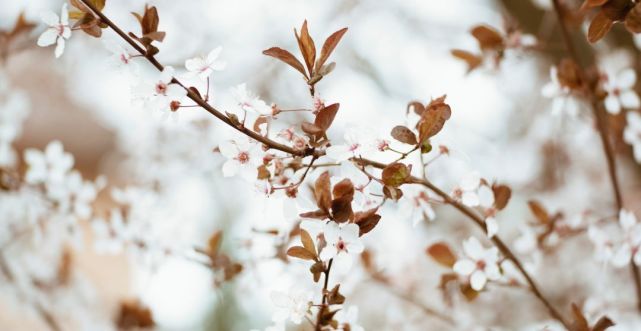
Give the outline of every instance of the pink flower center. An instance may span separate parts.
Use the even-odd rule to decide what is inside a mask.
[[[241,164],[245,164],[245,163],[249,162],[250,156],[249,158],[249,153],[242,151],[241,153],[240,151],[236,158]]]
[[[356,150],[360,147],[360,144],[356,143],[357,144],[353,144],[349,147],[349,151],[351,152],[354,152]]]
[[[167,89],[167,84],[166,84],[162,82],[158,82],[155,87],[156,94],[161,95],[166,95]]]
[[[55,28],[59,36],[62,36],[64,32],[65,28],[65,25],[61,24],[58,24]]]
[[[477,269],[482,270],[484,270],[486,266],[486,262],[483,260],[478,260],[476,263],[476,265]]]
[[[345,242],[341,239],[340,238],[336,245],[336,247],[339,252],[342,251],[346,251],[346,246]]]
[[[120,57],[121,62],[125,64],[128,64],[129,63],[129,59],[125,54],[121,54]]]

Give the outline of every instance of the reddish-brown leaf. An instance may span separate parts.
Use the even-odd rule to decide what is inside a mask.
[[[475,69],[481,65],[484,59],[480,56],[467,51],[458,49],[451,50],[451,54],[455,57],[466,62],[466,63],[468,67],[468,72],[469,72]]]
[[[303,247],[299,246],[292,246],[294,247],[290,247],[287,251],[287,255],[292,257],[299,258],[305,260],[313,260],[316,258],[316,254],[314,254]]]
[[[633,6],[636,1],[622,0],[610,0],[605,3],[601,8],[601,13],[602,13],[613,22],[617,22],[623,20],[627,15]]]
[[[300,37],[295,29],[295,34],[298,42],[301,53],[305,61],[310,77],[313,76],[313,69],[315,61],[316,55],[316,51],[313,39],[310,37],[307,26],[307,21],[305,20],[302,26]]]
[[[159,18],[157,10],[155,6],[151,6],[146,8],[141,22],[142,32],[143,35],[157,31],[159,23]]]
[[[398,201],[403,195],[403,191],[398,188],[391,186],[387,186],[387,185],[383,187],[383,193],[386,198],[391,199],[395,201]]]
[[[315,245],[313,240],[308,232],[302,229],[301,228],[300,233],[301,241],[303,245],[304,248],[315,256],[317,255]]]
[[[411,112],[410,111],[410,110],[414,110],[415,113],[419,115],[422,115],[425,110],[425,107],[421,102],[417,101],[412,101],[408,103],[407,108],[407,113]]]
[[[469,284],[465,284],[460,286],[460,290],[463,295],[466,299],[468,301],[473,301],[478,296],[479,292],[478,292],[472,288]]]
[[[432,137],[442,130],[446,121],[451,117],[451,109],[449,105],[445,103],[445,96],[443,96],[433,100],[427,105],[426,109],[421,116],[421,118],[417,124],[417,128],[419,132],[419,141],[422,142]]]
[[[347,32],[348,28],[344,28],[335,32],[327,38],[321,49],[320,57],[316,63],[315,67],[315,71],[319,72],[319,70],[325,63],[335,48],[338,44],[345,33]]]
[[[594,18],[591,22],[588,31],[588,40],[590,43],[594,43],[600,40],[609,32],[613,25],[613,20],[606,16],[606,14],[601,10]]]
[[[305,218],[321,219],[325,219],[329,217],[328,211],[322,210],[318,210],[314,211],[302,213],[298,216]]]
[[[548,224],[550,221],[550,217],[548,212],[547,211],[538,201],[534,200],[531,200],[527,202],[530,209],[533,214],[541,224]]]
[[[315,120],[314,125],[322,129],[323,132],[327,131],[327,130],[331,125],[339,109],[339,103],[335,103],[321,109],[316,116]]]
[[[149,328],[154,327],[155,323],[150,309],[144,306],[138,301],[125,301],[120,303],[119,311],[115,323],[119,331],[120,330],[134,330],[144,328]]]
[[[497,209],[500,210],[504,209],[507,205],[511,197],[511,190],[508,186],[496,184],[492,186],[492,188],[495,198],[495,202],[494,204]]]
[[[391,132],[391,136],[398,141],[399,141],[406,144],[415,145],[418,143],[416,136],[410,129],[404,126],[395,126],[392,130]]]
[[[615,324],[611,319],[606,316],[602,316],[595,324],[591,331],[604,331],[609,328],[615,325]]]
[[[314,190],[314,195],[318,206],[321,210],[328,211],[331,206],[331,199],[332,201],[330,186],[330,177],[329,172],[326,171],[319,176],[315,183]]]
[[[218,231],[211,235],[208,241],[207,250],[208,255],[211,257],[215,257],[218,253],[219,252],[222,241],[223,232],[219,230]]]
[[[411,168],[404,164],[399,162],[398,162],[387,165],[382,172],[382,181],[386,186],[397,187],[407,182],[407,181],[411,174]]]
[[[504,43],[503,38],[499,32],[495,29],[487,25],[481,25],[474,27],[471,31],[471,33],[477,40],[481,49],[483,50],[492,49],[498,49],[502,48]]]
[[[590,328],[587,320],[584,316],[581,310],[576,304],[572,303],[571,307],[572,309],[573,318],[572,329],[574,331],[590,331]]]
[[[346,195],[339,198],[332,200],[331,205],[333,220],[339,223],[345,222],[353,218],[353,213],[351,203],[353,196]]]
[[[584,9],[591,8],[601,6],[610,0],[585,0],[581,7],[581,10],[586,10]]]
[[[456,262],[457,258],[446,243],[440,242],[436,242],[438,243],[433,244],[427,248],[426,252],[437,262],[445,267],[452,268]]]
[[[299,60],[295,58],[295,56],[288,51],[278,47],[273,47],[263,51],[264,55],[270,56],[280,60],[298,71],[306,77],[304,78],[308,78],[308,76],[303,65]]]
[[[353,184],[350,179],[346,178],[342,180],[339,183],[335,184],[332,192],[335,199],[340,198],[345,196],[349,197],[350,202],[353,198],[353,197],[355,190]]]
[[[355,213],[354,218],[354,223],[359,226],[359,237],[373,230],[380,220],[381,216],[376,213],[379,208],[373,208],[363,212],[359,212]]]

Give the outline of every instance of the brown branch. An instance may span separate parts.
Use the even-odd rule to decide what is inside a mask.
[[[296,150],[291,147],[278,143],[253,131],[248,129],[242,125],[237,124],[221,112],[210,105],[197,94],[184,86],[181,82],[174,78],[172,82],[180,85],[186,90],[187,96],[197,104],[222,121],[242,133],[262,143],[270,148],[278,150],[296,156],[302,157],[311,155],[317,158],[325,154],[325,150],[316,150],[309,148],[303,151]],[[542,302],[552,316],[568,328],[567,324],[560,313],[556,310],[542,294],[531,277],[523,267],[520,261],[515,257],[507,246],[495,235],[492,240],[501,252],[514,263],[526,279],[536,297]],[[163,65],[158,62],[154,56],[150,55],[115,24],[101,12],[88,0],[80,0],[89,8],[106,24],[145,58],[155,67],[160,71],[164,69]],[[445,202],[451,205],[464,214],[478,225],[485,231],[485,221],[468,208],[462,205],[453,199],[446,193],[426,180],[412,177],[413,182],[425,186],[443,198]],[[330,260],[328,267],[325,273],[325,282],[323,290],[323,304],[319,313],[319,320],[325,307],[327,286],[329,273],[332,261]],[[387,165],[366,159],[360,159],[352,158],[351,160],[364,164],[371,165],[377,168],[383,168]],[[316,331],[321,329],[320,323],[317,322]]]
[[[588,84],[586,90],[587,90],[603,149],[607,164],[609,177],[613,192],[617,214],[623,207],[623,202],[622,195],[618,180],[615,154],[612,146],[609,140],[610,136],[605,116],[602,109],[601,103],[594,93],[593,89]],[[567,50],[574,62],[578,65],[579,71],[579,75],[584,84],[588,83],[585,67],[580,63],[580,59],[563,16],[563,10],[558,0],[553,0],[554,6]],[[633,261],[629,261],[635,286],[639,311],[641,311],[641,276],[638,268]]]
[[[560,312],[555,309],[549,301],[542,293],[538,286],[530,274],[525,269],[520,261],[512,252],[506,244],[496,235],[490,239],[506,258],[513,262],[528,284],[532,292],[546,308],[552,317],[569,329],[569,325],[565,320]],[[442,198],[444,202],[450,205],[466,216],[471,220],[485,232],[487,231],[484,220],[469,208],[456,200],[426,179],[418,178],[412,176],[407,182],[421,185],[429,189]],[[380,169],[385,168],[386,164],[364,159],[352,159],[356,162],[363,164],[372,166]]]
[[[324,283],[322,291],[322,303],[319,309],[315,326],[315,331],[321,331],[322,327],[322,318],[325,312],[328,307],[328,300],[327,296],[328,288],[329,276],[333,262],[333,259],[330,259],[327,267],[325,271],[325,276]]]

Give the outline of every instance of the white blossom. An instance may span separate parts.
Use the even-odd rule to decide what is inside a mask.
[[[319,257],[324,261],[328,261],[331,259],[335,258],[342,261],[346,267],[350,266],[354,255],[360,254],[365,249],[359,238],[359,226],[353,223],[351,223],[341,226],[337,222],[330,221],[325,226],[323,230],[324,237],[327,244],[320,253]]]
[[[463,250],[466,257],[458,260],[453,267],[454,271],[460,275],[468,278],[471,286],[475,291],[481,291],[485,286],[488,281],[497,280],[502,276],[498,265],[499,259],[498,249],[494,247],[486,249],[481,244],[475,237],[471,237],[463,242]]]
[[[45,183],[48,185],[62,184],[68,171],[73,167],[74,159],[71,154],[64,152],[63,146],[60,141],[55,140],[49,143],[46,147],[44,152],[32,148],[25,150],[25,157],[28,167],[25,177],[26,181],[31,184],[40,184]]]
[[[219,148],[222,155],[228,159],[224,164],[222,169],[224,177],[232,177],[238,174],[243,178],[249,181],[256,181],[258,173],[257,169],[263,162],[263,153],[259,144],[246,140],[242,140],[238,141],[225,141],[220,144]]]
[[[262,100],[248,90],[246,85],[247,84],[243,83],[233,88],[232,92],[236,100],[239,107],[244,111],[250,111],[259,115],[268,116],[272,115],[273,112],[271,106],[268,105]]]
[[[63,4],[60,16],[50,11],[45,12],[41,15],[41,19],[49,26],[40,36],[37,41],[38,46],[45,47],[56,43],[55,54],[56,58],[60,57],[64,50],[65,44],[65,40],[71,37],[71,28],[68,21],[69,17],[67,6],[67,3]]]
[[[289,319],[292,322],[300,325],[304,317],[305,317],[311,306],[313,294],[311,291],[301,290],[293,290],[288,293],[277,291],[273,291],[271,294],[272,301],[277,308],[272,317],[272,320],[277,323],[279,322],[283,322]]]
[[[607,111],[612,114],[618,114],[622,108],[629,109],[638,109],[641,104],[639,97],[634,90],[634,86],[636,82],[636,72],[631,67],[623,70],[613,77],[608,77],[608,80],[604,83],[604,88],[608,94],[604,102]]]
[[[185,61],[185,67],[189,72],[191,76],[196,76],[203,80],[209,78],[214,71],[221,71],[225,69],[227,63],[217,60],[223,48],[219,46],[211,51],[206,57],[202,56],[198,56],[194,58]]]
[[[558,72],[556,67],[552,67],[550,70],[550,81],[543,87],[541,92],[543,96],[552,99],[552,114],[557,115],[566,114],[572,117],[577,116],[581,107],[581,103],[568,87],[562,86],[558,78]]]

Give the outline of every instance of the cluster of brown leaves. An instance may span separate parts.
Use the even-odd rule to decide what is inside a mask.
[[[347,30],[347,28],[340,29],[329,36],[324,43],[321,50],[320,56],[317,57],[317,53],[315,44],[308,31],[307,25],[307,21],[303,22],[300,35],[295,29],[295,37],[305,64],[304,66],[293,54],[286,50],[278,47],[272,47],[264,51],[263,54],[276,58],[284,62],[302,74],[310,88],[313,91],[315,84],[332,71],[335,66],[334,62],[326,64],[329,57]]]
[[[441,275],[441,280],[439,286],[445,302],[450,303],[454,302],[452,296],[453,289],[459,292],[469,301],[473,301],[478,295],[480,293],[473,289],[469,283],[461,282],[458,275],[452,271]],[[457,260],[457,258],[447,243],[441,242],[437,242],[426,248],[426,253],[434,259],[438,263],[447,268],[452,269]]]
[[[11,29],[4,30],[0,29],[0,59],[5,60],[9,53],[11,48],[19,38],[20,39],[26,38],[35,27],[35,24],[27,21],[24,16],[24,13],[21,13],[18,17],[14,25]]]
[[[541,230],[537,237],[537,242],[540,247],[544,246],[546,241],[552,234],[556,234],[561,237],[565,237],[574,234],[579,230],[571,228],[562,222],[564,220],[564,216],[562,212],[550,213],[539,201],[531,200],[528,203],[529,209],[537,221],[533,225]]]
[[[138,41],[146,50],[146,56],[153,56],[159,52],[158,48],[152,44],[154,41],[161,42],[165,39],[165,32],[161,31],[158,31],[159,19],[157,10],[155,6],[150,7],[146,5],[142,15],[134,12],[131,13],[136,17],[141,27],[142,35],[139,37],[131,31],[128,35]]]
[[[98,38],[102,36],[102,29],[106,29],[108,26],[97,16],[85,4],[78,0],[70,0],[72,6],[78,9],[69,11],[69,18],[76,21],[72,28],[79,28],[89,35]],[[105,6],[106,0],[87,0],[97,10],[102,11]]]
[[[223,235],[223,231],[217,231],[209,238],[207,248],[205,252],[210,259],[212,269],[215,271],[222,271],[222,280],[215,279],[216,286],[220,285],[218,282],[223,282],[231,280],[243,270],[243,266],[239,263],[235,262],[227,255],[221,252],[220,250],[222,243]]]
[[[585,0],[581,8],[583,11],[592,8],[598,8],[598,12],[593,18],[589,26],[588,33],[588,41],[594,43],[603,38],[611,29],[615,23],[623,22],[627,30],[632,33],[641,33],[641,7],[636,1],[626,0]]]
[[[329,219],[338,223],[353,222],[359,226],[361,236],[374,228],[380,219],[380,215],[376,214],[377,208],[372,209],[360,212],[355,212],[351,209],[355,191],[353,184],[350,179],[344,179],[331,188],[330,177],[329,172],[325,172],[318,177],[313,188],[314,196],[317,205],[319,209],[315,211],[307,212],[300,215],[301,217],[317,219]]]
[[[137,300],[128,300],[120,303],[120,308],[115,320],[118,330],[132,330],[149,329],[153,328],[155,324],[151,310],[147,307],[143,305]]]

